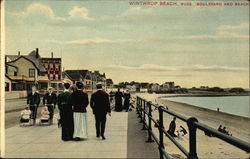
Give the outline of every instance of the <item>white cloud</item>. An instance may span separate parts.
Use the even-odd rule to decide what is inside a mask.
[[[67,41],[51,40],[46,41],[48,42],[64,45],[64,44],[71,45],[76,44],[74,45],[78,45],[95,44],[105,44],[110,43],[108,44],[117,43],[137,42],[140,40],[128,39],[116,39],[114,40],[108,39],[98,37],[94,38],[85,39],[71,40]]]
[[[21,12],[16,12],[12,14],[20,17],[28,17],[29,15],[36,14],[40,14],[44,15],[53,20],[65,20],[65,18],[56,16],[54,12],[49,6],[39,3],[33,2],[35,3],[30,4],[26,9],[25,11]]]
[[[40,15],[44,15],[48,18],[52,20],[63,21],[65,21],[73,19],[94,20],[94,19],[89,16],[89,12],[87,8],[81,7],[76,6],[69,10],[68,15],[67,17],[62,17],[55,15],[54,11],[53,10],[50,6],[46,5],[45,5],[41,3],[34,2],[28,6],[27,7],[25,11],[21,12],[16,12],[12,14],[18,17],[21,17],[26,18],[30,16],[40,14]]]
[[[213,71],[217,72],[215,71],[220,72],[233,72],[237,71],[242,72],[249,71],[249,69],[244,67],[235,67],[223,66],[211,65],[213,66],[198,65],[194,65],[189,67],[188,65],[186,68],[187,70],[198,71]]]
[[[211,35],[207,34],[196,35],[180,36],[161,38],[151,38],[143,39],[137,38],[139,39],[112,39],[96,37],[97,38],[80,39],[65,41],[53,40],[48,40],[48,42],[54,43],[62,45],[78,45],[97,44],[109,44],[128,43],[135,43],[162,42],[167,42],[165,41],[177,43],[175,42],[190,41],[210,41],[210,42],[215,40],[218,41],[224,41],[224,42],[232,40],[235,42],[234,38],[235,39],[239,39],[244,40],[244,41],[249,40],[249,35],[244,35],[233,32],[224,32],[220,31],[215,34]],[[182,48],[177,48],[172,51],[181,51],[185,50],[186,51],[197,51],[201,49],[200,47],[187,45],[189,46],[187,47],[183,46]]]
[[[81,8],[76,6],[72,8],[69,12],[70,17],[73,18],[81,18],[87,20],[93,20],[93,18],[90,18],[89,15],[88,9],[87,9],[83,7]]]
[[[233,41],[235,42],[235,39],[243,40],[244,41],[248,41],[249,39],[249,35],[240,34],[236,32],[228,31],[219,31],[214,34],[208,34],[190,35],[177,36],[162,38],[158,38],[146,39],[144,40],[151,41],[167,41],[177,43],[175,42],[185,41],[189,41],[187,42],[194,41],[199,41],[197,42],[206,41],[210,41],[208,42],[216,41],[220,41],[224,42]]]
[[[218,27],[217,29],[220,30],[240,30],[245,29],[249,30],[249,23],[242,23],[238,25],[223,25]]]
[[[246,40],[249,39],[249,35],[245,35],[239,34],[235,32],[231,32],[221,31],[222,32],[218,32],[217,35],[218,38],[233,38],[246,39]]]
[[[115,41],[107,39],[99,38],[96,38],[92,39],[82,39],[78,40],[66,41],[65,44],[84,44],[82,45],[87,44],[94,44],[109,43],[114,43]]]
[[[142,64],[141,66],[135,67],[120,65],[110,65],[106,67],[108,68],[113,69],[132,70],[137,71],[141,71],[160,72],[175,72],[180,71],[185,72],[189,71],[207,72],[209,71],[214,72],[244,72],[249,71],[249,69],[244,67],[235,67],[223,66],[211,65],[213,66],[199,65],[181,66],[164,66],[152,64]]]

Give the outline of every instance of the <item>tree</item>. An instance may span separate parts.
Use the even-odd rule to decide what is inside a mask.
[[[208,88],[208,91],[217,92],[224,92],[224,89],[223,89],[219,87],[211,87],[213,88]]]
[[[246,91],[242,88],[231,88],[229,91],[229,92],[234,93],[245,93]]]

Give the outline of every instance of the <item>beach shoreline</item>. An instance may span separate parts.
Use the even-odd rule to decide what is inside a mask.
[[[239,119],[241,118],[246,120],[250,120],[250,118],[249,117],[239,116],[241,115],[231,114],[226,112],[220,111],[218,113],[218,111],[207,108],[199,107],[199,106],[186,103],[182,102],[172,101],[168,100],[170,102],[172,102],[178,104],[178,103],[189,107],[194,107],[194,109],[199,109],[205,111],[212,111],[213,113],[217,113],[219,115],[221,114],[229,116],[227,117],[230,118],[239,118]],[[159,97],[157,98],[161,101],[165,101],[166,98],[167,101],[167,97],[168,98],[177,97],[181,97],[179,96],[171,96],[166,97]],[[191,96],[194,97],[205,97],[203,96]],[[206,96],[208,97],[212,97],[213,96]],[[213,97],[218,97],[219,96],[215,96]],[[165,99],[163,99],[161,98],[165,98]],[[187,97],[189,97],[188,95]],[[223,97],[225,97],[224,95]]]
[[[220,97],[235,96],[249,96],[250,94],[248,93],[238,93],[240,94],[234,93],[209,93],[211,94],[207,93],[188,93],[184,94],[158,94],[162,96],[160,98],[176,97]]]
[[[219,112],[205,108],[201,108],[196,106],[184,103],[170,101],[162,98],[165,98],[166,94],[143,94],[141,93],[137,95],[142,97],[153,102],[168,108],[168,109],[173,111],[188,118],[193,117],[197,118],[199,122],[204,124],[215,129],[217,129],[220,125],[225,126],[230,133],[235,137],[244,141],[250,142],[250,118],[234,115],[222,112]],[[249,154],[217,138],[213,137],[209,137],[205,135],[203,131],[197,129],[197,150],[200,158],[240,158],[250,158]],[[165,142],[167,149],[170,154],[182,154],[166,137]],[[167,129],[173,117],[164,113],[164,125],[166,129]],[[182,138],[177,140],[188,149],[188,140],[189,142],[188,135]],[[178,130],[181,124],[187,131],[188,129],[187,124],[177,119],[176,124],[177,125],[176,129]],[[157,119],[158,117],[158,112],[156,110],[152,115]],[[154,132],[158,134],[157,129],[154,129]],[[168,94],[168,97],[173,97],[173,96]]]

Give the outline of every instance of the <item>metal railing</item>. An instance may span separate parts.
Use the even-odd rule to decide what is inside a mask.
[[[198,121],[195,117],[187,118],[162,106],[153,103],[142,98],[138,96],[137,95],[136,106],[136,110],[141,124],[142,122],[143,126],[142,130],[147,130],[148,132],[148,137],[147,142],[156,142],[158,146],[160,157],[160,159],[167,158],[171,158],[165,149],[164,142],[164,134],[170,139],[185,156],[189,159],[198,159],[197,151],[196,146],[196,130],[199,129],[205,132],[205,134],[210,134],[214,137],[216,137],[228,143],[245,151],[249,153],[250,151],[250,144],[246,142],[231,136],[222,133],[208,126],[198,122]],[[170,135],[164,128],[163,120],[164,114],[168,114],[177,118],[186,123],[187,123],[189,134],[189,151],[186,150],[179,142],[175,140],[175,138]],[[152,115],[152,106],[154,109],[158,109],[158,113],[159,117],[158,119],[154,119]],[[155,124],[158,129],[159,137],[158,135],[158,138],[152,130],[152,122]],[[146,119],[147,116],[147,121]]]

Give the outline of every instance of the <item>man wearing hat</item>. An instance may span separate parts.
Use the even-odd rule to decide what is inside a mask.
[[[53,119],[55,106],[57,102],[57,96],[54,92],[53,94],[53,89],[52,87],[48,87],[48,91],[45,95],[43,99],[43,104],[47,106],[50,113],[50,119],[49,117],[50,123],[51,124],[53,124]]]
[[[86,107],[88,106],[89,102],[88,98],[88,94],[84,92],[83,91],[84,86],[82,82],[77,82],[76,84],[77,90],[72,93],[71,96],[71,101],[73,109],[74,128],[74,132],[73,137],[76,141],[79,141],[83,139],[81,138],[85,138],[88,136],[87,121],[87,112]]]
[[[92,94],[90,103],[92,110],[93,108],[93,114],[95,115],[96,137],[100,137],[101,136],[104,141],[106,139],[104,135],[105,129],[106,119],[106,115],[108,112],[111,117],[111,110],[110,105],[109,96],[106,92],[102,90],[102,83],[97,83],[97,88],[98,90],[94,93]]]
[[[37,113],[37,109],[40,103],[40,96],[38,92],[37,94],[36,86],[32,86],[32,92],[28,94],[27,99],[27,105],[31,111],[32,112],[31,114],[31,118],[33,122],[33,125],[35,125]]]

